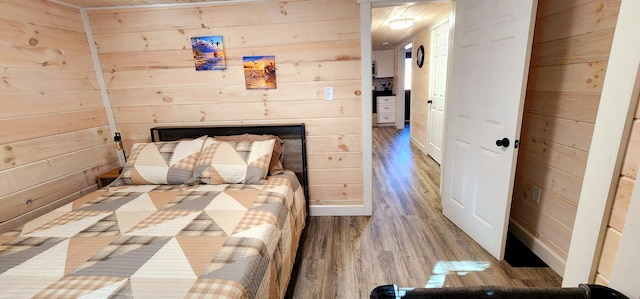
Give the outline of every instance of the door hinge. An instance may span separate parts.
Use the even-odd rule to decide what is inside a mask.
[[[514,144],[514,148],[518,149],[516,148],[518,148],[520,143],[519,140],[515,140]]]

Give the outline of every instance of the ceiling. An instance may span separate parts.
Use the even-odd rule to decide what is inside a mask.
[[[428,28],[435,22],[450,13],[451,2],[425,2],[427,3],[407,4],[395,6],[375,7],[372,10],[372,23],[371,27],[372,37],[372,50],[378,50],[393,49],[412,37]],[[414,19],[414,25],[406,29],[390,29],[389,22],[393,19],[410,18]]]
[[[412,37],[428,28],[434,23],[449,13],[451,5],[449,2],[437,1],[439,2],[430,1],[419,3],[413,2],[401,3],[398,5],[377,5],[372,10],[372,22],[371,26],[372,38],[372,50],[378,50],[393,49]],[[235,1],[233,0],[52,0],[50,1],[62,3],[82,8],[101,8],[146,5],[164,5],[189,4],[209,2],[218,2]],[[391,29],[389,26],[389,21],[401,18],[412,18],[415,22],[413,26],[406,29]],[[402,2],[398,0],[385,3]]]

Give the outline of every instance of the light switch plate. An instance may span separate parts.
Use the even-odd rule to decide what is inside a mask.
[[[537,186],[534,185],[532,189],[532,194],[531,199],[535,202],[539,204],[540,202],[541,189]]]
[[[333,87],[325,87],[324,90],[324,96],[325,100],[331,101],[334,100],[334,91]]]

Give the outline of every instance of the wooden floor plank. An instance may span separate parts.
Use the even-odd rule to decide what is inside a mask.
[[[373,128],[373,215],[369,217],[310,217],[304,248],[300,257],[301,267],[295,283],[294,298],[368,298],[371,291],[378,285],[395,284],[401,287],[424,287],[434,275],[434,266],[457,261],[487,262],[489,266],[485,271],[462,273],[447,273],[442,287],[482,285],[495,285],[525,287],[561,287],[561,277],[549,268],[512,268],[507,262],[496,260],[442,215],[439,192],[440,166],[409,143],[409,127],[399,131],[392,127]]]

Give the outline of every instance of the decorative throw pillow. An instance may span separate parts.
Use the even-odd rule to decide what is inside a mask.
[[[196,165],[192,177],[187,184],[196,184],[200,183],[211,184],[264,184],[264,178],[266,177],[273,150],[275,139],[260,141],[231,141],[227,142],[209,138],[205,143],[205,147]]]
[[[262,141],[266,140],[275,139],[273,151],[271,159],[269,166],[269,175],[275,175],[284,173],[283,159],[284,157],[284,143],[278,136],[265,134],[261,135],[253,134],[243,134],[241,135],[218,136],[214,136],[216,140],[226,141]]]
[[[146,143],[138,143],[134,144],[128,161],[124,167],[120,176],[115,185],[126,185],[161,184],[177,185],[186,183],[193,175],[193,170],[202,150],[206,135],[197,139],[168,142]]]

